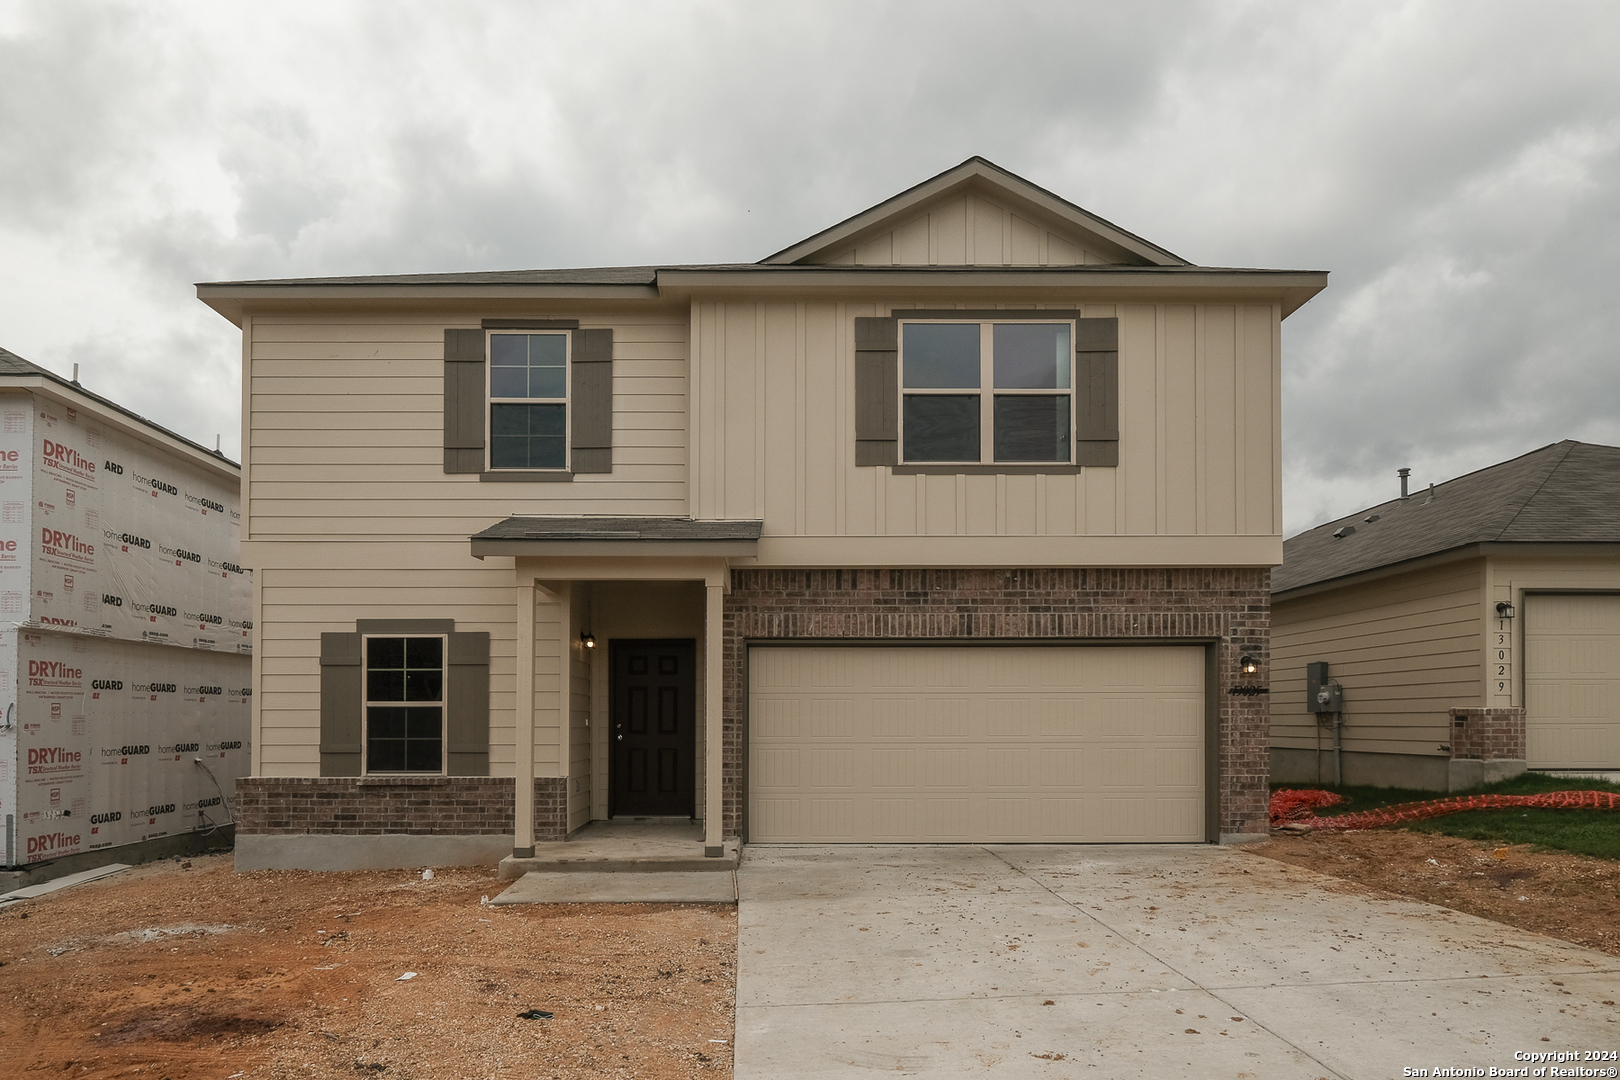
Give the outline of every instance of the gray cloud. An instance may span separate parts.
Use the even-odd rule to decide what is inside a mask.
[[[205,442],[238,407],[236,332],[193,299],[193,280],[759,258],[979,153],[1199,263],[1332,269],[1330,289],[1285,323],[1285,511],[1290,532],[1388,497],[1397,465],[1438,480],[1566,436],[1620,443],[1609,290],[1619,256],[1620,16],[1605,4],[1477,2],[1321,2],[1008,3],[993,13],[967,0],[762,6],[733,3],[372,4],[163,6],[111,1],[0,5],[0,246],[16,256],[0,269],[0,343],[51,367],[81,361],[99,389]]]

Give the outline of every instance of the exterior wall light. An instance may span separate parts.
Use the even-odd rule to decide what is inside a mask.
[[[1241,658],[1240,667],[1243,674],[1250,675],[1255,674],[1258,670],[1258,663],[1251,655],[1245,655]]]
[[[581,631],[580,638],[582,645],[585,649],[594,649],[596,642],[593,634],[587,631]]]
[[[1498,602],[1495,606],[1497,617],[1503,619],[1510,619],[1514,618],[1516,613],[1514,605],[1510,602]]]

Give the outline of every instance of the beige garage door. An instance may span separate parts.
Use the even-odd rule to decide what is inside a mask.
[[[1620,769],[1620,595],[1536,595],[1525,598],[1527,755],[1530,768]]]
[[[1196,647],[758,647],[749,651],[749,841],[754,842],[1183,842],[1204,840],[1204,652]]]

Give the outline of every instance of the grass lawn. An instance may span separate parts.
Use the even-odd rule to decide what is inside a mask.
[[[1523,808],[1469,811],[1404,825],[1407,829],[1504,844],[1533,844],[1543,848],[1620,860],[1620,811]],[[1513,779],[1453,793],[1385,787],[1314,785],[1345,797],[1344,805],[1320,808],[1318,816],[1376,809],[1387,806],[1463,795],[1486,794],[1526,795],[1557,791],[1586,790],[1620,793],[1620,784],[1604,780],[1563,778],[1527,772]],[[1306,784],[1273,785],[1272,790],[1314,787]]]

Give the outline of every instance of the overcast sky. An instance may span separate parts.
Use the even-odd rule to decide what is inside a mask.
[[[101,2],[0,0],[0,346],[66,375],[79,362],[82,384],[196,440],[239,454],[239,331],[194,299],[193,282],[267,277],[757,260],[977,153],[1200,265],[1331,270],[1329,288],[1284,323],[1285,519],[1288,534],[1394,496],[1396,468],[1410,465],[1417,487],[1567,438],[1620,445],[1620,3],[1590,2],[1241,2],[626,2]]]

